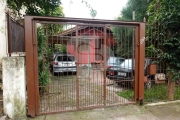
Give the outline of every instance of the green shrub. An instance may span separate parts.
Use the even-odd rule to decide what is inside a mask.
[[[47,86],[51,81],[51,74],[49,68],[50,65],[49,64],[48,60],[45,58],[49,56],[49,54],[51,54],[50,50],[48,50],[47,43],[47,39],[45,35],[44,35],[42,31],[44,31],[40,28],[38,28],[37,31],[38,48],[38,69],[39,73],[38,71],[39,79],[39,86]]]

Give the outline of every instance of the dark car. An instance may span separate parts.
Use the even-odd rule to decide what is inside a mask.
[[[126,83],[123,81],[126,81],[131,82],[132,86],[134,82],[133,83],[134,79],[134,72],[135,68],[134,65],[135,67],[134,63],[135,65],[135,60],[130,59],[126,59],[120,64],[122,65],[112,67],[107,71],[109,72],[107,76],[108,79],[116,81],[116,82],[118,85]],[[150,63],[150,59],[146,58],[145,61],[144,69],[145,73],[145,76],[147,76],[147,68]],[[150,81],[149,81],[145,83],[145,87],[150,88],[151,86],[151,85]]]
[[[109,70],[112,68],[120,66],[121,64],[125,59],[126,58],[116,57],[109,57],[107,61],[106,67],[107,65],[106,74],[107,75],[109,75]]]

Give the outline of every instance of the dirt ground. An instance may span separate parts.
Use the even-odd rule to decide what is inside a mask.
[[[92,70],[92,69],[88,71],[88,69],[80,69],[79,75],[83,77],[89,77],[90,78],[90,82],[93,83],[99,84],[100,85],[104,85],[104,71],[100,69],[101,70],[97,69]],[[116,83],[112,80],[110,80],[106,77],[105,76],[106,80],[106,85],[111,85]]]
[[[49,93],[44,93],[40,98],[40,112],[60,111],[64,111],[73,110],[77,109],[77,98],[78,92],[77,94],[77,89],[79,90],[79,94],[78,98],[79,102],[79,107],[82,108],[97,106],[103,106],[104,104],[104,85],[102,75],[99,71],[96,71],[95,70],[94,76],[92,73],[90,74],[94,77],[85,75],[88,72],[84,71],[84,74],[80,74],[79,77],[79,82],[77,87],[76,84],[76,75],[55,76],[52,78],[52,82],[48,89],[49,89]],[[106,105],[113,105],[126,103],[131,102],[121,97],[116,94],[117,90],[121,90],[122,89],[118,89],[114,90],[113,87],[111,87],[106,88]],[[94,71],[90,71],[93,72],[94,72]]]

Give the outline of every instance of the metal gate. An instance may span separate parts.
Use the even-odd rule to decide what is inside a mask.
[[[143,102],[144,96],[144,61],[145,23],[135,22],[112,21],[106,20],[65,18],[30,16],[25,16],[25,32],[26,54],[27,88],[28,100],[27,98],[28,110],[28,115],[32,116],[67,111],[88,109],[125,104],[135,103],[139,101]],[[121,92],[126,90],[130,90],[134,91],[131,99],[127,99]]]

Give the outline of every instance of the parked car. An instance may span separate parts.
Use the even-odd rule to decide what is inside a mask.
[[[134,72],[135,68],[134,65],[135,67],[134,63],[135,65],[135,60],[132,60],[132,58],[130,59],[125,59],[119,66],[115,66],[109,69],[107,77],[108,78],[111,80],[117,81],[116,82],[118,85],[123,84],[125,84],[125,81],[128,81],[132,84],[130,85],[134,85]],[[148,77],[147,70],[147,68],[150,63],[150,59],[146,58],[145,60],[144,70],[145,72],[144,71],[145,74],[143,75]],[[145,81],[145,86],[146,88],[150,88],[151,86],[151,82],[149,79],[146,83]]]
[[[126,58],[116,57],[109,57],[107,61],[106,67],[107,65],[106,72],[106,76],[109,75],[109,70],[114,68],[115,67],[121,66],[120,65],[125,59]]]
[[[54,55],[53,66],[53,70],[51,70],[55,73],[60,73],[69,72],[76,73],[76,61],[74,56],[68,53],[55,53]]]

